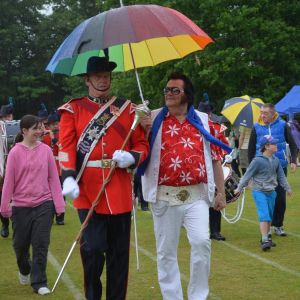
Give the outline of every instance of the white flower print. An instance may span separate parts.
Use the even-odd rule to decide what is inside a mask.
[[[173,158],[171,158],[172,163],[169,165],[169,168],[173,168],[173,169],[175,172],[177,168],[181,168],[181,165],[180,164],[182,163],[182,159],[181,161],[178,155],[175,159]]]
[[[181,140],[182,138],[182,142],[181,142],[184,146],[184,148],[190,147],[188,148],[193,149],[193,146],[192,145],[196,144],[190,140],[192,139],[188,138],[186,139],[182,137]]]
[[[205,166],[203,164],[199,163],[199,167],[195,170],[199,172],[199,176],[201,176],[201,177],[205,175]]]
[[[187,182],[189,184],[191,179],[192,179],[194,178],[190,177],[191,172],[188,172],[186,173],[182,171],[181,175],[180,176],[181,180],[182,178],[181,182]]]
[[[169,179],[171,178],[169,177],[165,174],[164,175],[164,176],[159,178],[159,184],[163,184],[165,182]]]
[[[171,137],[175,136],[173,135],[178,135],[178,130],[179,132],[180,128],[177,128],[175,123],[173,126],[169,125],[168,128],[171,130],[166,131],[166,133],[170,133]]]
[[[164,142],[163,144],[162,142],[161,149],[164,150],[165,150],[165,146],[166,142]]]
[[[201,140],[200,141],[200,143],[203,139],[203,138],[202,134],[198,133],[194,135]]]
[[[217,155],[216,151],[212,149],[211,152],[212,157],[214,160],[217,156]]]

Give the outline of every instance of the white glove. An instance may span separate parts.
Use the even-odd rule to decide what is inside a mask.
[[[79,195],[79,187],[75,179],[71,176],[70,176],[66,178],[63,183],[63,188],[62,193],[64,196],[68,196],[73,199],[77,198]]]
[[[135,163],[135,159],[134,158],[129,152],[120,150],[116,150],[113,154],[112,159],[116,162],[118,167],[121,168],[126,168],[134,164]]]
[[[231,155],[229,154],[225,156],[225,163],[231,163],[233,159]]]

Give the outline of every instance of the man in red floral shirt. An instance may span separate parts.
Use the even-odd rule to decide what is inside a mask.
[[[158,277],[162,295],[164,300],[183,300],[183,295],[177,257],[177,251],[181,226],[185,227],[188,239],[191,246],[190,279],[188,287],[188,299],[206,299],[209,293],[208,280],[210,265],[211,244],[209,236],[209,207],[213,205],[216,210],[224,208],[226,204],[225,200],[224,183],[219,145],[230,152],[230,148],[222,143],[209,133],[210,129],[207,114],[195,111],[193,105],[193,87],[191,81],[184,74],[171,74],[164,90],[165,100],[165,107],[151,112],[151,117],[142,121],[144,128],[152,127],[149,134],[151,153],[147,160],[138,171],[143,174],[142,180],[143,192],[145,200],[152,203],[152,208],[157,251]]]

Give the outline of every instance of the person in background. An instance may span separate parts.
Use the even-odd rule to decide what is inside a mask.
[[[210,103],[204,102],[200,102],[198,108],[199,111],[202,112],[207,113],[209,118],[209,124],[211,129],[211,133],[224,143],[228,145],[228,142],[225,135],[225,131],[227,127],[223,125],[216,122],[213,122],[211,116],[213,111],[213,107]],[[221,213],[219,210],[215,210],[212,206],[209,209],[209,218],[210,234],[210,238],[219,241],[225,241],[226,239],[221,233]],[[221,154],[220,154],[222,157],[226,155],[226,152],[220,148]]]
[[[248,159],[250,163],[255,156],[260,154],[260,147],[259,140],[262,136],[271,135],[276,139],[278,139],[277,151],[274,155],[279,158],[282,167],[286,176],[287,176],[287,169],[288,163],[286,151],[288,143],[291,154],[291,160],[290,165],[292,173],[296,171],[296,162],[298,149],[291,134],[290,128],[285,121],[281,119],[275,109],[274,105],[270,103],[265,103],[261,108],[260,120],[253,126],[251,133],[248,150]],[[275,234],[283,237],[287,235],[283,227],[284,217],[286,209],[286,192],[279,184],[276,189],[276,196],[274,212],[272,222]]]
[[[48,122],[48,111],[44,103],[41,103],[41,108],[38,112],[37,115],[40,119],[42,123],[43,127],[43,132],[41,136],[42,139],[43,135],[49,133]]]
[[[232,170],[236,173],[238,177],[241,177],[241,174],[239,168],[239,155],[238,151],[239,145],[239,127],[235,126],[232,126],[231,129],[229,136],[229,142],[230,146],[233,150],[232,154],[231,152],[232,159],[231,166]]]
[[[2,105],[0,109],[0,120],[5,122],[6,121],[12,121],[13,119],[13,106],[10,104],[6,104],[8,105]],[[6,238],[9,236],[9,218],[5,218],[0,212],[0,217],[2,225],[1,228],[1,232],[0,230],[1,237]],[[4,178],[0,178],[0,202],[1,204],[2,192]],[[6,160],[6,156],[7,155],[3,154],[4,162],[4,166],[5,168]]]
[[[58,173],[61,182],[61,169],[59,163],[58,154],[59,150],[58,146],[59,130],[59,117],[58,112],[54,111],[48,115],[47,124],[47,125],[50,131],[43,135],[43,137],[42,142],[48,145],[51,149],[55,160]],[[60,213],[62,214],[56,214],[56,224],[59,225],[64,225],[64,213]]]
[[[92,204],[95,200],[114,163],[118,164],[115,171],[86,227],[83,232],[80,242],[80,250],[84,273],[84,281],[85,295],[88,300],[99,300],[102,296],[102,284],[100,278],[106,262],[106,300],[122,300],[126,298],[129,263],[131,213],[133,206],[133,191],[131,170],[135,169],[147,156],[149,148],[143,129],[139,126],[133,131],[124,150],[120,150],[130,131],[135,115],[135,105],[128,100],[110,95],[112,71],[117,67],[116,63],[109,61],[109,56],[103,57],[90,57],[88,61],[84,80],[88,90],[88,96],[71,100],[58,109],[61,115],[59,141],[59,158],[62,169],[63,187],[63,193],[74,199],[74,205],[78,212],[80,222],[83,223]]]
[[[191,249],[190,256],[190,278],[188,286],[188,299],[194,299],[201,300],[206,299],[209,293],[208,279],[210,270],[211,242],[209,236],[209,207],[213,205],[216,210],[224,208],[226,204],[225,199],[224,180],[220,157],[216,148],[223,146],[230,153],[230,148],[222,143],[211,134],[207,114],[195,110],[193,105],[194,95],[193,85],[188,77],[180,73],[174,73],[169,76],[164,92],[165,107],[151,111],[151,117],[145,117],[141,123],[145,129],[153,125],[149,134],[150,140],[151,154],[138,170],[142,176],[142,187],[145,200],[152,203],[152,212],[156,242],[158,278],[163,300],[183,300],[183,295],[177,253],[181,227],[185,227]],[[218,190],[215,195],[215,186]]]
[[[261,249],[265,251],[269,250],[272,246],[276,246],[269,234],[274,208],[275,204],[276,192],[275,190],[279,183],[283,189],[287,191],[289,195],[293,195],[291,189],[288,183],[282,167],[278,158],[274,155],[277,151],[277,145],[280,141],[269,135],[266,135],[261,137],[258,141],[261,153],[256,156],[251,162],[246,172],[240,181],[235,193],[239,193],[242,192],[243,188],[247,186],[250,180],[253,179],[252,195],[254,199],[256,206],[260,224],[261,238]]]
[[[38,117],[31,115],[25,115],[20,122],[20,133],[16,138],[16,143],[9,153],[7,163],[2,195],[2,200],[0,210],[5,217],[12,217],[13,237],[13,246],[16,256],[19,273],[19,278],[20,284],[25,285],[30,284],[35,292],[41,295],[45,295],[50,293],[47,283],[46,269],[48,248],[50,241],[50,234],[54,212],[59,214],[64,212],[65,205],[54,159],[50,148],[39,141],[40,135],[42,131],[42,125]],[[32,248],[32,256],[30,259],[30,245]]]
[[[244,126],[240,126],[239,129],[239,140],[238,147],[239,161],[239,165],[242,171],[242,174],[245,174],[247,168],[249,163],[248,162],[248,149],[249,141],[252,129],[253,128],[248,128]]]
[[[2,105],[0,109],[0,120],[5,121],[12,121],[13,119],[13,106],[10,104],[6,104],[8,105]]]
[[[143,193],[142,194],[142,189],[141,176],[135,172],[134,179],[134,194],[136,198],[137,196],[139,203],[140,201],[141,210],[143,211],[147,211],[149,210],[148,206],[148,202],[144,200]]]

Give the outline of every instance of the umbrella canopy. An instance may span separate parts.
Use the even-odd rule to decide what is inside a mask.
[[[252,98],[245,94],[244,96],[232,98],[228,100],[226,100],[223,108],[221,114],[225,116],[230,122],[233,126],[244,126],[250,128],[258,121],[260,114],[260,108],[264,103],[261,99],[257,98]]]
[[[69,36],[64,41],[54,55],[48,65],[46,69],[53,73],[59,73],[67,75],[78,75],[86,72],[86,64],[89,57],[94,56],[104,56],[103,49],[109,48],[109,54],[110,60],[115,61],[118,65],[115,71],[125,71],[137,68],[156,65],[165,61],[181,58],[193,52],[204,49],[206,45],[212,42],[211,38],[191,20],[179,12],[173,9],[156,5],[134,5],[130,6],[125,6],[104,12],[86,20],[77,26]],[[134,64],[131,55],[131,51],[134,59]]]

